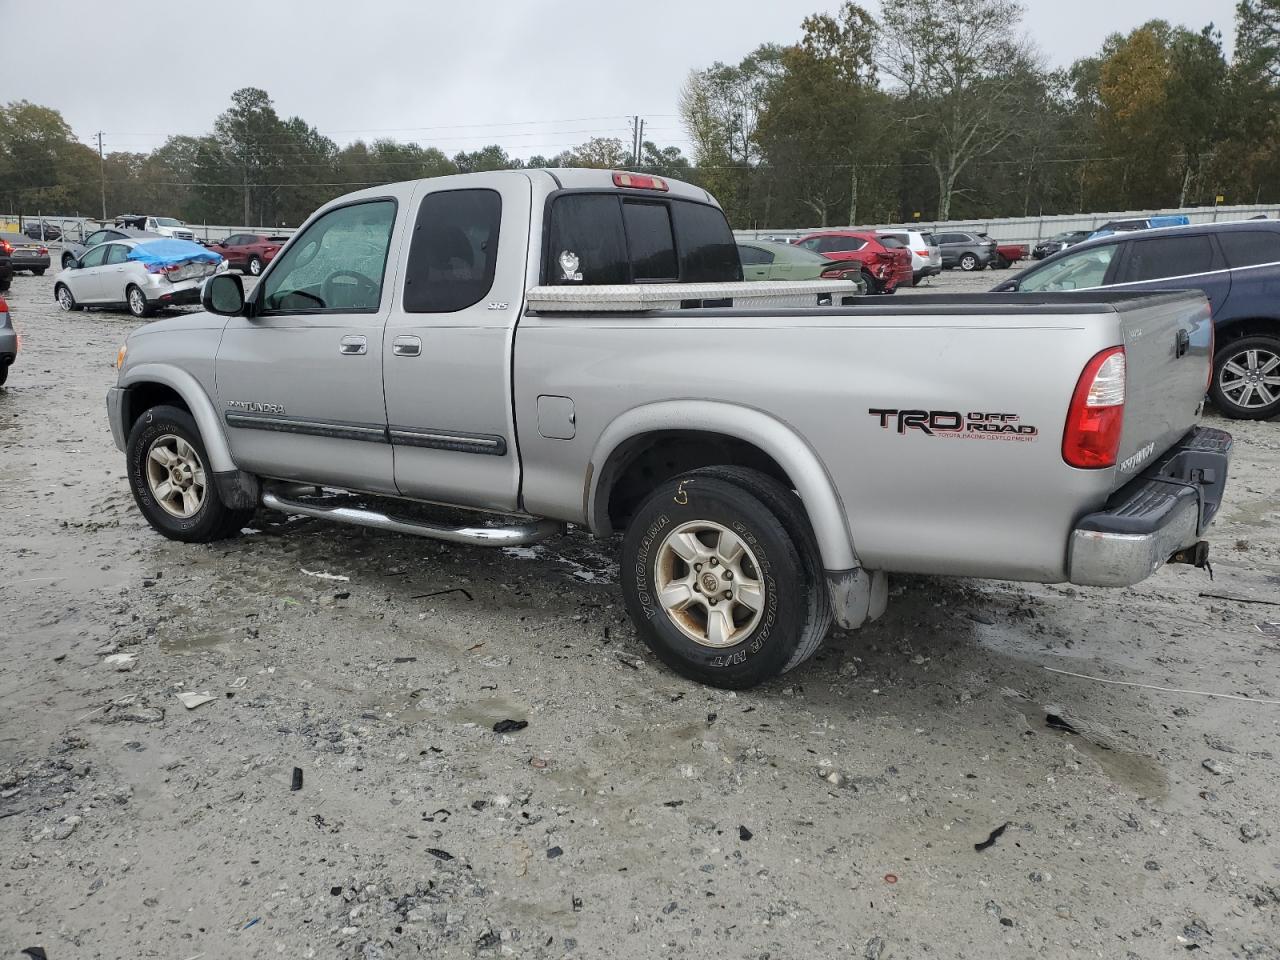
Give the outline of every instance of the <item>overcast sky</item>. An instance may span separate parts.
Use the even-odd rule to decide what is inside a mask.
[[[630,143],[629,117],[638,113],[646,117],[646,139],[688,147],[676,114],[679,89],[689,70],[719,61],[735,62],[762,42],[794,43],[805,13],[840,6],[824,0],[635,0],[613,3],[578,0],[493,0],[457,3],[434,0],[302,0],[237,4],[119,0],[87,2],[0,0],[0,31],[7,64],[0,76],[0,103],[21,98],[58,109],[86,143],[102,129],[107,150],[148,150],[173,133],[205,134],[236,88],[256,85],[269,91],[281,115],[299,115],[339,143],[383,137],[434,144],[449,154],[497,141],[513,155],[554,154],[596,136],[616,136]],[[1231,44],[1235,0],[1029,0],[1026,27],[1051,65],[1063,65],[1097,50],[1105,36],[1158,16],[1197,28],[1212,20]]]

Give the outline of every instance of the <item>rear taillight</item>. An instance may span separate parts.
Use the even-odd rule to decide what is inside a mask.
[[[621,172],[614,172],[612,178],[615,186],[637,189],[645,189],[665,192],[669,190],[667,183],[659,177]]]
[[[13,251],[12,245],[7,240],[0,239],[0,253],[7,255],[11,255]]]
[[[160,275],[166,275],[175,272],[180,269],[180,265],[176,264],[149,264],[145,267],[149,273]]]
[[[47,256],[49,252],[47,247],[42,246],[38,248],[37,254],[41,256]]]
[[[1085,469],[1100,469],[1115,465],[1121,437],[1126,389],[1126,355],[1123,347],[1112,347],[1098,353],[1086,365],[1076,386],[1068,412],[1063,440],[1062,455],[1065,462],[1074,467]]]
[[[922,258],[926,258],[930,255],[927,249],[923,250],[915,250],[914,253]]]

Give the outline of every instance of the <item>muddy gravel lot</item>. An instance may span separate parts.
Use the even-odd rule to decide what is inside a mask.
[[[633,635],[616,584],[615,545],[574,534],[536,548],[495,553],[261,513],[240,539],[203,547],[169,542],[152,533],[134,507],[103,410],[117,346],[136,322],[117,312],[58,313],[51,280],[20,275],[8,297],[25,346],[0,397],[0,952],[76,958],[704,957],[767,958],[1280,957],[1280,423],[1214,423],[1238,440],[1227,499],[1213,534],[1215,581],[1190,567],[1166,568],[1138,588],[1112,591],[896,577],[887,616],[859,633],[833,632],[817,658],[779,682],[738,695],[694,686],[660,667]],[[930,290],[989,289],[990,274],[934,280]],[[210,697],[188,710],[183,694]]]

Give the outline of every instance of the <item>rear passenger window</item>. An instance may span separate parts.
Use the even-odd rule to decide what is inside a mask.
[[[1264,264],[1280,263],[1280,233],[1271,231],[1250,230],[1222,232],[1217,235],[1226,257],[1228,265],[1233,268],[1239,268]]]
[[[740,260],[743,265],[762,265],[771,264],[774,259],[774,253],[755,247],[743,245],[739,247]]]
[[[419,207],[407,268],[404,293],[404,310],[410,313],[442,313],[455,312],[473,306],[487,295],[492,286],[495,273],[501,215],[501,196],[495,191],[484,188],[435,192],[426,196]]]
[[[1133,241],[1130,246],[1128,258],[1118,282],[1129,283],[1156,280],[1203,273],[1213,269],[1213,247],[1209,235],[1173,236]]]
[[[671,205],[680,252],[680,278],[682,282],[730,282],[742,280],[743,276],[736,244],[724,213],[717,207],[698,203],[676,201]]]
[[[623,215],[633,273],[633,280],[674,281],[678,278],[675,248],[670,214],[665,204],[645,203],[628,201],[623,203]]]

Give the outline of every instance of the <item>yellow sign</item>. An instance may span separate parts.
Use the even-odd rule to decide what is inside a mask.
[[[1216,203],[1224,203],[1226,199],[1224,195],[1220,194],[1216,196]]]
[[[913,213],[913,218],[917,220],[921,218],[922,215],[920,211],[916,211],[914,212]]]

